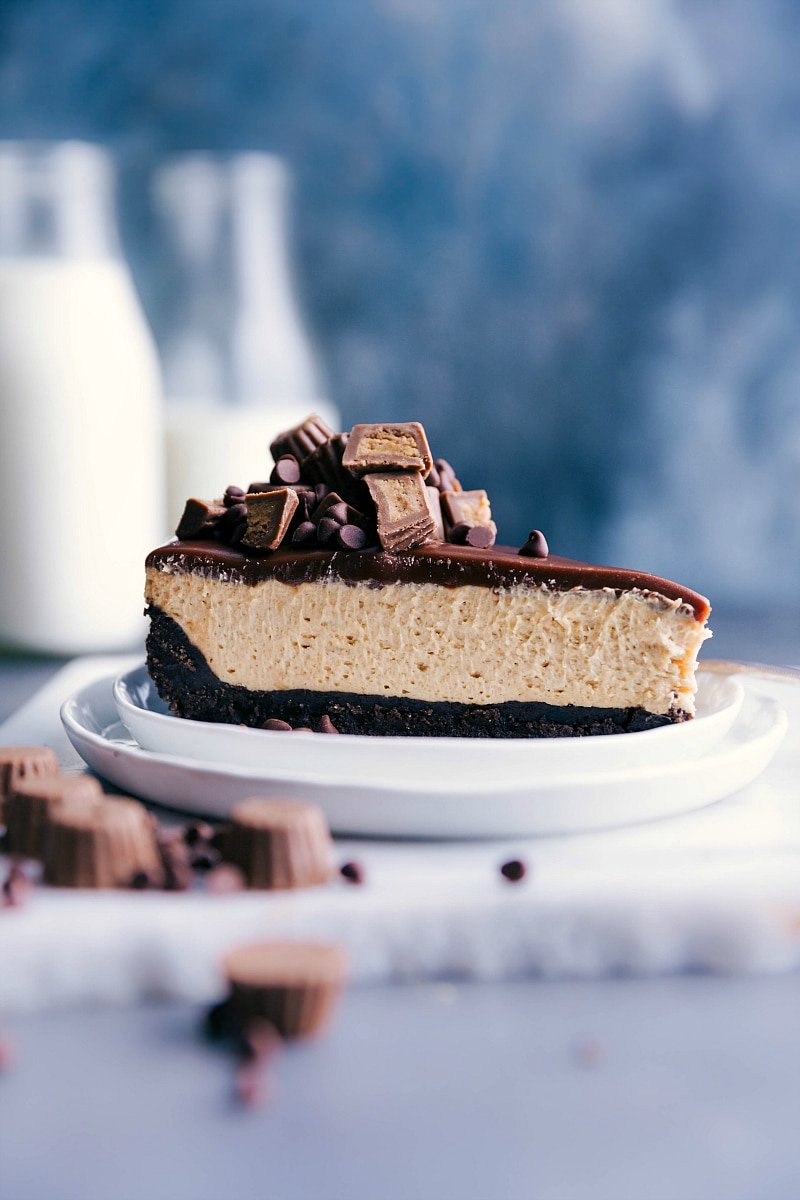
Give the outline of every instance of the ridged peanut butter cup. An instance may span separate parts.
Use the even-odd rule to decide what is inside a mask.
[[[292,889],[324,884],[331,876],[333,869],[333,847],[329,829],[322,810],[316,805],[254,798],[242,802],[233,810],[232,821],[224,842],[224,858],[240,867],[249,886],[258,889]]]
[[[66,803],[90,807],[102,797],[102,789],[97,780],[87,775],[57,775],[52,777],[28,774],[12,783],[5,802],[6,848],[9,853],[37,859],[43,858],[50,827],[56,812]]]
[[[320,1032],[330,1021],[344,986],[347,970],[345,951],[337,944],[311,941],[281,942],[251,943],[231,951],[223,961],[223,969],[231,989],[226,1006],[234,1023],[244,1025],[255,1018],[268,1021],[284,1038],[304,1038]]]
[[[59,775],[59,765],[56,756],[52,750],[46,747],[34,746],[9,746],[0,748],[0,822],[3,818],[4,801],[17,783],[27,779],[37,779]]]
[[[44,860],[44,878],[47,883],[60,887],[109,888],[130,886],[135,876],[142,872],[152,879],[161,877],[162,867],[151,819],[143,805],[132,799],[102,797],[89,804],[66,801],[53,812],[46,841]]]

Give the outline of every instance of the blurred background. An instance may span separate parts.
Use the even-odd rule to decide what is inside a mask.
[[[299,391],[337,408],[344,428],[359,420],[422,418],[436,453],[450,457],[466,485],[487,487],[503,541],[518,545],[534,525],[546,530],[552,552],[634,565],[685,580],[724,605],[753,605],[768,586],[790,608],[800,596],[800,264],[794,246],[800,213],[800,9],[790,0],[650,0],[324,0],[5,0],[0,27],[0,138],[79,139],[108,146],[116,168],[122,245],[159,348],[168,394],[203,365],[176,351],[176,331],[191,304],[185,261],[177,294],[175,260],[183,235],[169,210],[170,169],[191,151],[206,154],[186,196],[208,197],[216,156],[259,150],[279,157],[292,184],[285,198],[294,301],[312,350]],[[213,293],[213,253],[207,251],[200,286]],[[266,461],[266,446],[254,449],[253,477]],[[194,316],[194,332],[223,318]],[[252,312],[270,310],[263,296]]]

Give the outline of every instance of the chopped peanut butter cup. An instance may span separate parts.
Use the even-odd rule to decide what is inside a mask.
[[[343,466],[357,475],[375,471],[398,470],[421,471],[427,474],[432,468],[432,457],[423,426],[418,421],[393,424],[361,424],[354,426],[350,434],[342,461]]]
[[[384,549],[391,551],[402,551],[421,545],[435,533],[435,522],[431,512],[427,493],[420,471],[410,472],[375,472],[366,476],[366,483],[376,508],[378,538]]]

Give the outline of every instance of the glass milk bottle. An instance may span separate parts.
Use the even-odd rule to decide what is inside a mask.
[[[102,148],[76,142],[56,143],[0,143],[0,645],[62,654],[132,647],[143,635],[142,598],[145,554],[164,537],[163,519],[159,372],[155,349],[117,241],[112,166]]]
[[[168,517],[173,529],[188,497],[214,498],[228,483],[247,484],[270,474],[269,444],[275,435],[315,411],[336,428],[339,416],[322,395],[318,369],[294,293],[287,222],[289,178],[284,162],[269,154],[251,152],[224,158],[204,153],[179,156],[162,165],[154,181],[154,201],[161,231],[162,315],[157,327],[165,378]]]

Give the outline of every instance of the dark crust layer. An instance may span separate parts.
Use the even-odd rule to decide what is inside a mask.
[[[281,549],[259,558],[213,541],[174,541],[149,553],[146,566],[178,572],[192,573],[251,585],[272,578],[291,585],[332,578],[379,587],[399,582],[431,583],[446,587],[469,585],[503,588],[514,586],[546,586],[559,592],[578,587],[590,589],[607,588],[620,592],[636,589],[683,602],[692,609],[697,620],[704,623],[711,609],[706,597],[671,581],[645,573],[589,564],[552,556],[541,559],[526,558],[510,548],[497,547],[487,550],[434,542],[407,552],[393,554],[377,550],[354,553],[313,550]]]
[[[406,698],[300,690],[282,691],[255,691],[220,681],[212,672],[201,652],[192,644],[177,622],[153,606],[146,611],[151,621],[147,642],[147,667],[159,693],[176,715],[208,722],[242,724],[259,729],[270,718],[285,720],[294,727],[317,727],[322,716],[328,714],[340,733],[403,736],[510,738],[554,737],[635,732],[685,720],[684,712],[656,716],[640,708],[602,708],[511,702],[490,706],[476,706],[447,702],[427,702]]]

